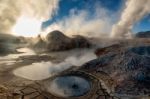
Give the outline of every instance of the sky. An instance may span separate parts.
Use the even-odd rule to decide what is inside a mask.
[[[133,29],[134,32],[146,31],[150,31],[150,14],[148,15],[146,15],[140,22],[136,23]]]
[[[95,3],[99,3],[99,5],[109,10],[116,12],[116,10],[118,10],[122,4],[122,1],[124,0],[60,0],[59,4],[59,8],[57,14],[53,16],[53,18],[44,22],[43,23],[43,27],[45,27],[51,24],[56,21],[58,21],[64,18],[65,17],[69,16],[69,12],[73,9],[82,10],[87,10],[91,13],[91,17],[94,12],[91,10],[94,10],[95,4]]]
[[[48,20],[44,22],[43,23],[42,28],[44,28],[48,27],[52,24],[56,22],[58,22],[62,20],[63,20],[64,17],[68,17],[69,16],[72,9],[76,9],[77,11],[84,10],[88,11],[90,14],[89,13],[89,18],[92,18],[94,14],[95,5],[101,6],[101,8],[103,8],[118,16],[118,20],[121,15],[122,14],[118,12],[122,12],[126,0],[60,0],[59,4],[59,8],[57,12],[53,17]],[[141,31],[146,31],[150,30],[150,15],[145,16],[142,20],[139,21],[139,22],[135,24],[132,31],[135,33]],[[76,12],[74,13],[79,13],[77,12]],[[117,24],[117,19],[116,22]]]

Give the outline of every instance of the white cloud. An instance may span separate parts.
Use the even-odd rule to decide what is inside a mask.
[[[2,32],[7,33],[5,32],[10,32],[10,31],[12,27],[16,22],[20,16],[24,15],[25,16],[33,17],[39,20],[45,20],[53,16],[53,14],[57,12],[59,0],[0,0],[0,18],[1,16],[0,21],[0,32]]]
[[[118,16],[118,12],[113,13],[104,8],[100,5],[95,5],[92,13],[88,10],[83,10],[71,9],[70,12],[69,16],[66,17],[61,20],[58,21],[50,25],[46,30],[46,34],[54,30],[59,30],[63,32],[67,35],[69,36],[76,35],[80,35],[92,37],[99,37],[108,36],[111,30],[112,25],[114,21],[117,17]]]

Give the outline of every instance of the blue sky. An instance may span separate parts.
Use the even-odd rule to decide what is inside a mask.
[[[90,12],[91,17],[92,17],[95,6],[95,3],[108,10],[109,11],[114,12],[112,13],[116,14],[116,12],[120,11],[124,5],[124,1],[126,0],[60,0],[59,6],[59,10],[58,10],[56,15],[54,15],[52,19],[49,20],[44,22],[43,25],[43,27],[46,27],[54,23],[54,22],[62,20],[63,18],[69,16],[70,12],[72,9],[81,10],[88,10],[88,12]],[[132,31],[134,32],[145,31],[150,30],[150,15],[145,16],[140,22],[139,22],[135,24]]]
[[[146,16],[141,20],[141,21],[135,24],[133,30],[134,32],[145,31],[150,31],[150,14]]]

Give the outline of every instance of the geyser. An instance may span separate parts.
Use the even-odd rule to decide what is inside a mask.
[[[127,0],[126,5],[126,7],[121,16],[121,18],[119,22],[113,26],[111,34],[112,37],[124,37],[128,36],[127,37],[131,36],[131,33],[133,25],[137,22],[141,20],[141,18],[142,18],[146,15],[150,13],[150,0]]]

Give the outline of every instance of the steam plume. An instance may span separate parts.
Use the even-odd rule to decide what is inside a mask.
[[[30,17],[32,17],[36,18],[40,20],[44,20],[47,19],[55,14],[58,7],[59,0],[0,0],[0,32],[3,33],[9,33],[13,25],[14,25],[18,18],[22,16],[22,15]]]
[[[48,33],[54,30],[58,30],[57,29],[63,32],[67,35],[69,36],[76,35],[90,36],[99,37],[108,36],[110,31],[111,31],[112,23],[113,23],[113,19],[115,19],[111,11],[109,11],[98,5],[97,4],[93,10],[93,15],[91,15],[91,12],[89,10],[85,9],[81,10],[75,9],[71,9],[70,12],[69,16],[64,17],[62,20],[57,21],[49,26],[46,30],[46,33]]]
[[[137,22],[143,17],[147,14],[150,13],[150,0],[127,0],[126,5],[126,7],[122,14],[120,21],[115,25],[113,26],[111,36],[114,37],[122,37],[126,36],[131,35],[131,30],[134,24]]]

